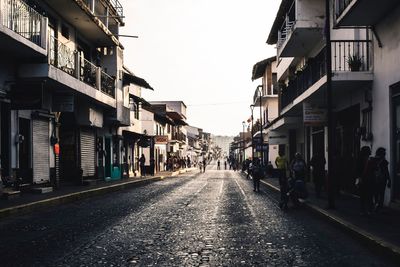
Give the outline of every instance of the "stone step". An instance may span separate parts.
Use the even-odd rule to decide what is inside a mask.
[[[37,188],[32,188],[31,192],[34,193],[41,194],[53,192],[53,187],[35,187]]]
[[[29,192],[31,191],[31,187],[32,185],[28,183],[24,184],[20,184],[19,186],[19,190],[22,192]]]
[[[99,181],[98,179],[89,179],[87,180],[83,180],[82,185],[90,186],[95,185],[96,185],[100,182]]]
[[[3,191],[2,197],[5,199],[11,199],[18,198],[20,196],[21,192],[22,191],[10,189],[8,188],[4,188]]]

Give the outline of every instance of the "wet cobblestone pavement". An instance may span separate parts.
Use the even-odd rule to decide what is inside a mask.
[[[24,216],[6,219],[0,222],[0,266],[7,266],[397,266],[326,222],[315,217],[307,211],[300,209],[283,212],[278,208],[275,195],[263,188],[260,193],[253,193],[251,181],[232,171],[216,170],[215,165],[211,165],[205,174],[190,175],[169,179],[144,186],[106,195],[76,203],[50,208],[46,211]]]

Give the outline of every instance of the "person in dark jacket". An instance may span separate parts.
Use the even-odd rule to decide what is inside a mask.
[[[380,147],[376,150],[375,156],[369,159],[366,167],[364,176],[372,180],[374,191],[374,201],[376,211],[380,210],[383,206],[386,187],[390,188],[391,184],[389,172],[388,167],[388,161],[385,159],[386,151],[384,148]]]
[[[322,154],[321,156],[319,152],[315,153],[311,159],[310,164],[312,168],[313,181],[315,186],[316,197],[320,199],[322,187],[325,183],[325,167],[326,161],[323,155]]]
[[[367,146],[363,146],[360,151],[359,156],[357,160],[356,167],[356,185],[359,189],[360,199],[360,209],[361,215],[371,212],[373,204],[372,199],[373,185],[372,185],[370,177],[363,175],[365,169],[369,158],[371,154],[371,149]]]
[[[262,169],[260,161],[258,158],[256,158],[253,160],[252,167],[252,175],[254,187],[253,191],[258,192],[259,192],[260,184],[260,180],[262,177]]]
[[[144,154],[142,154],[139,160],[139,164],[140,168],[141,176],[146,176],[145,167],[146,158],[145,158]]]

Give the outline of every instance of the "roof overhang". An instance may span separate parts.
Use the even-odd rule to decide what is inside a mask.
[[[144,99],[144,98],[137,96],[133,94],[130,94],[128,95],[136,101],[141,103],[142,105],[147,106],[151,106],[151,104]]]
[[[294,0],[282,0],[281,4],[278,10],[277,14],[270,32],[266,42],[267,44],[272,45],[277,43],[278,35],[278,31],[286,18],[286,14],[292,4]]]
[[[123,74],[123,85],[125,86],[130,84],[134,84],[143,88],[148,88],[146,89],[154,90],[144,79],[129,73],[125,72]]]
[[[268,58],[256,63],[253,67],[252,74],[252,79],[253,81],[259,78],[263,77],[266,67],[276,60],[276,56]]]

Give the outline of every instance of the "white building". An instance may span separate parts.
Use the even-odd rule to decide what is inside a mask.
[[[371,112],[372,112],[371,92],[376,66],[374,55],[377,49],[373,46],[374,38],[373,33],[368,28],[337,28],[331,12],[332,17],[330,26],[331,42],[327,47],[324,35],[325,9],[325,1],[319,0],[283,0],[269,35],[267,43],[277,46],[277,62],[276,71],[280,94],[279,99],[279,117],[272,122],[267,128],[277,136],[286,139],[286,152],[290,159],[299,151],[307,161],[316,153],[327,156],[328,147],[327,142],[327,135],[328,131],[326,118],[327,106],[327,91],[326,49],[330,49],[332,66],[332,99],[336,146],[332,150],[336,155],[337,173],[335,178],[340,189],[350,192],[355,193],[354,178],[354,172],[345,170],[352,170],[361,146],[366,145],[375,147],[377,137],[372,138]],[[331,11],[335,10],[332,1]]]
[[[367,143],[371,146],[374,152],[378,147],[386,147],[386,157],[389,162],[391,177],[393,182],[391,189],[387,189],[387,201],[400,201],[400,176],[399,172],[400,166],[400,137],[399,133],[400,125],[400,73],[398,70],[398,63],[400,59],[400,48],[399,44],[400,32],[400,2],[395,0],[383,1],[349,0],[351,1],[335,0],[333,5],[334,15],[333,20],[336,27],[367,27],[373,30],[370,32],[371,42],[371,57],[373,80],[369,93],[365,98],[369,101],[369,110],[365,110],[362,114],[361,128],[360,129],[364,139],[369,139]]]

